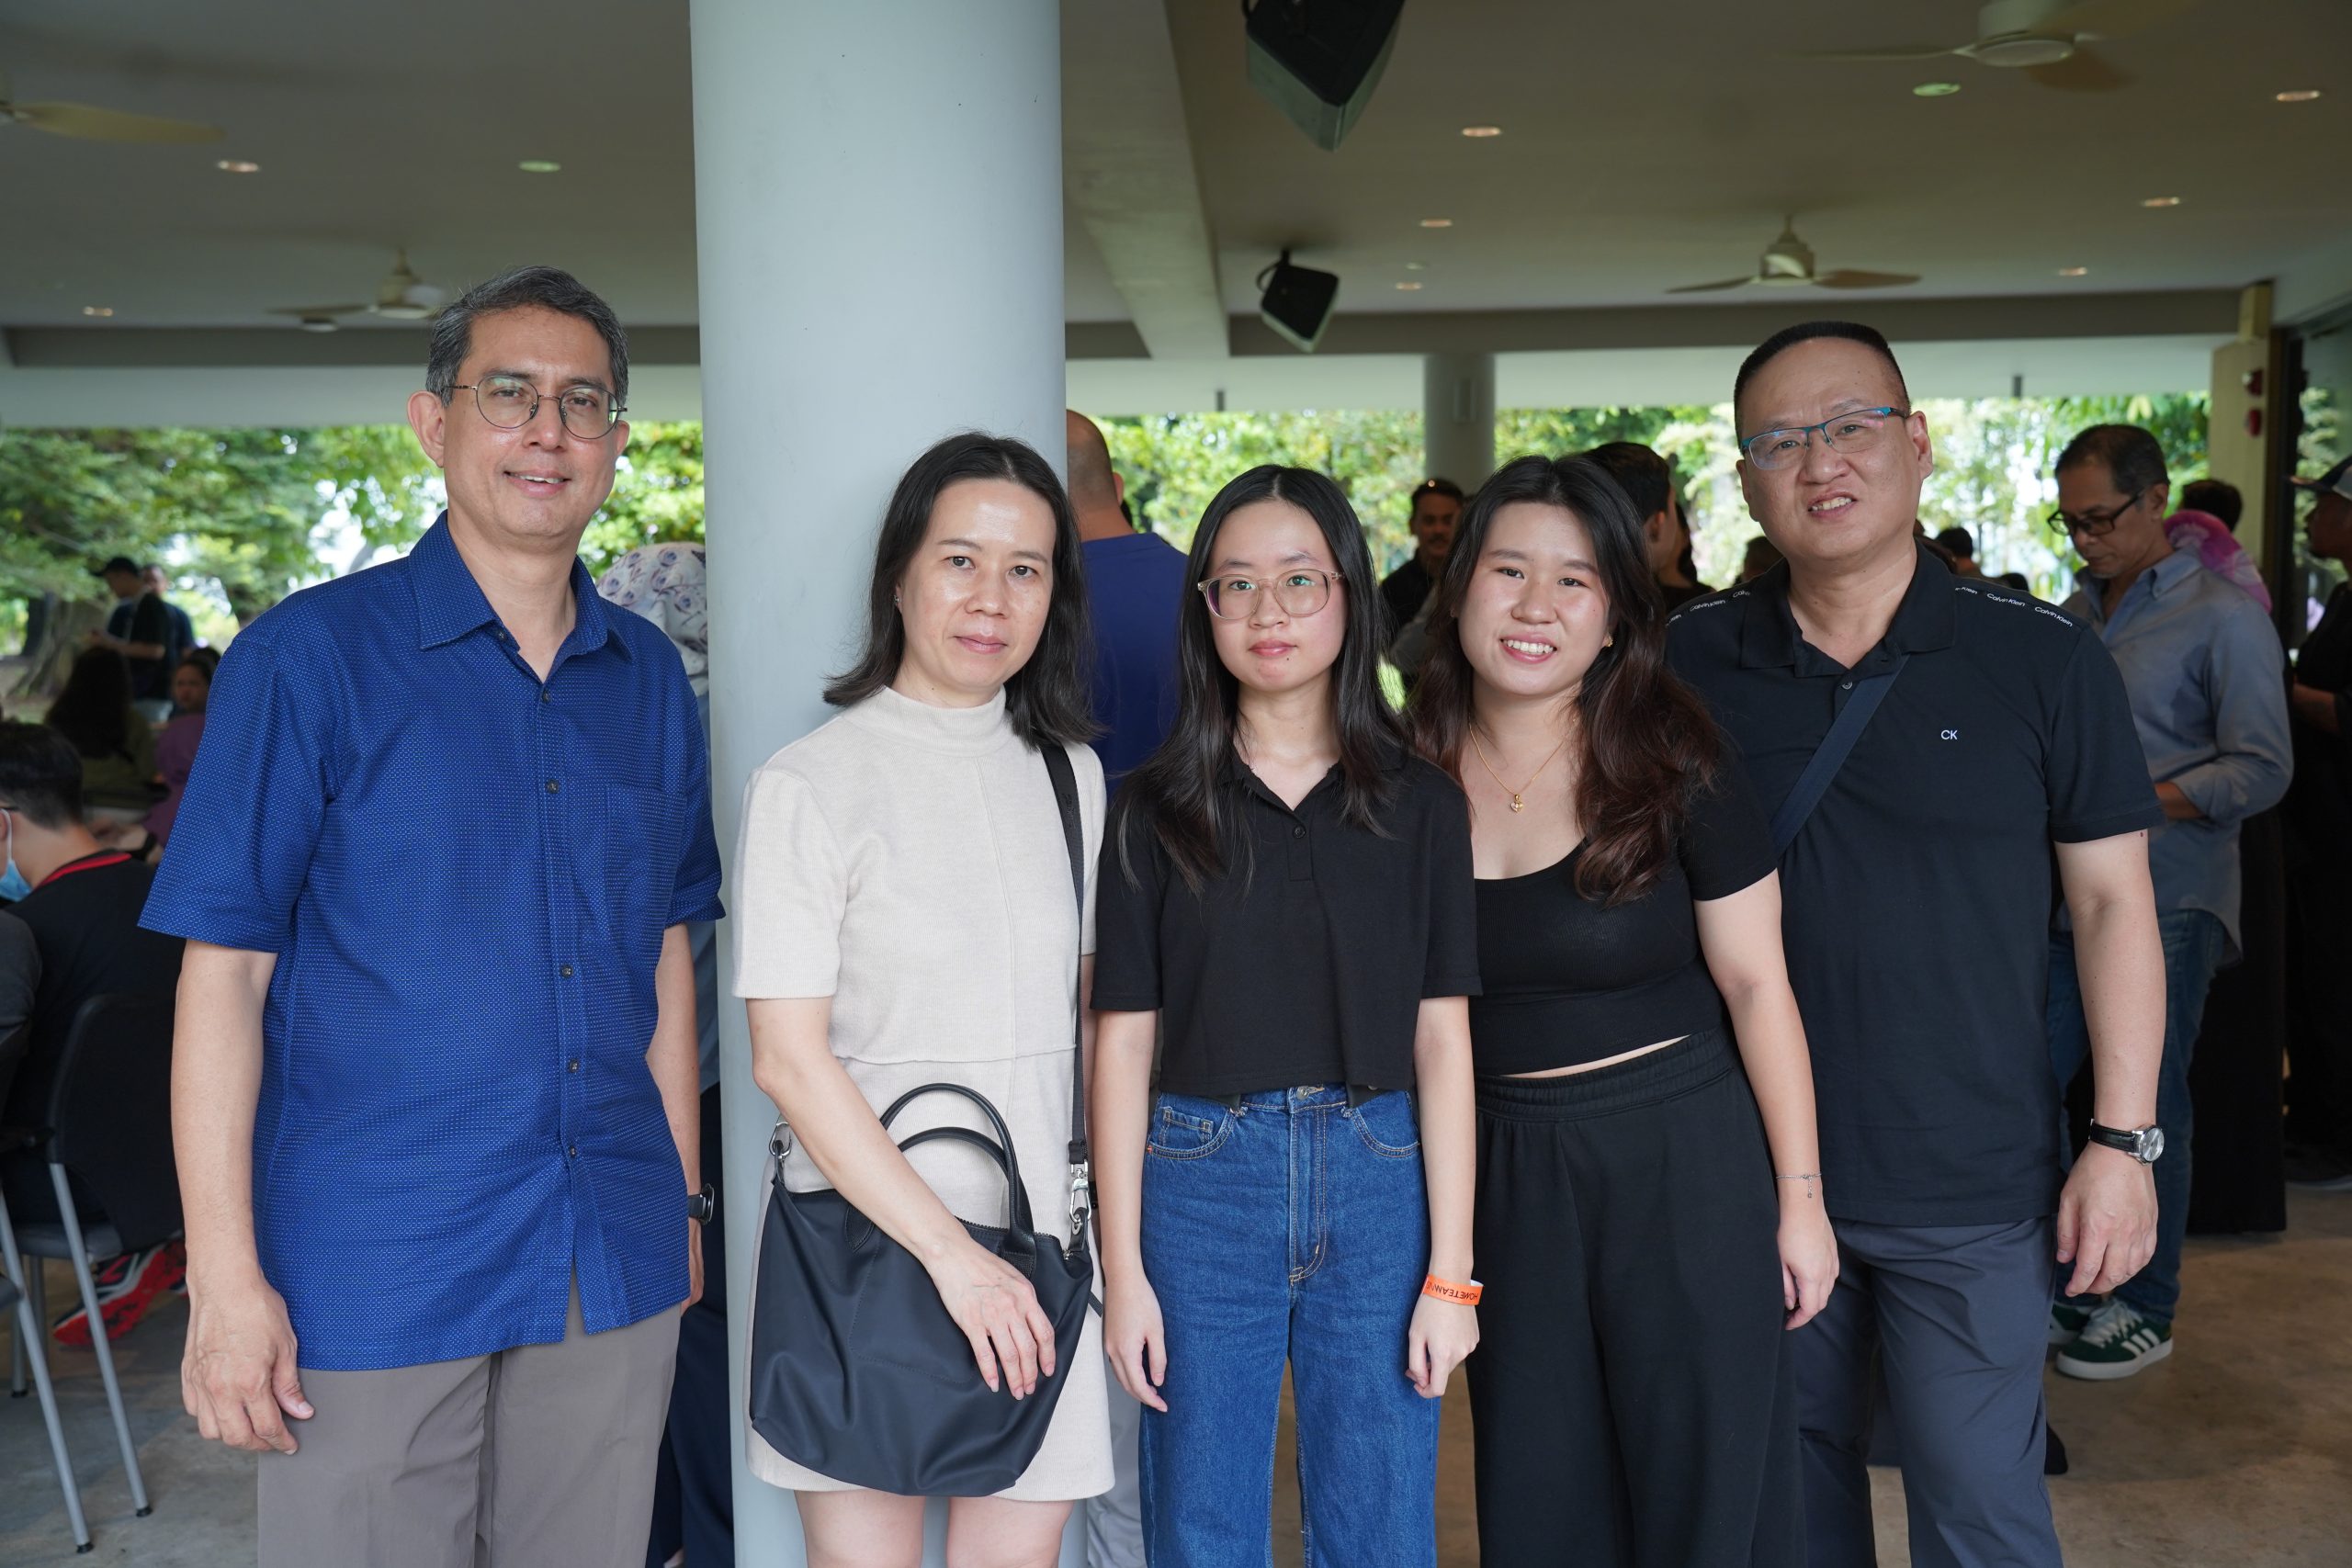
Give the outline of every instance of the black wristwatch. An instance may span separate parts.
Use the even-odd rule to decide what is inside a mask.
[[[689,1196],[687,1206],[688,1217],[692,1220],[707,1225],[715,1217],[717,1207],[717,1196],[713,1187],[707,1182],[699,1191]]]
[[[2153,1165],[2165,1150],[2165,1135],[2160,1128],[2153,1124],[2134,1130],[2121,1130],[2103,1126],[2095,1121],[2090,1123],[2088,1135],[2091,1141],[2125,1153],[2144,1165]]]

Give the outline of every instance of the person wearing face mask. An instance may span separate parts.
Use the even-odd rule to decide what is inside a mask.
[[[2105,423],[2081,431],[2057,461],[2058,509],[2050,522],[2066,534],[2084,562],[2076,591],[2062,606],[2095,631],[2119,665],[2165,822],[2152,832],[2148,852],[2163,943],[2165,1014],[2156,1111],[2165,1155],[2154,1167],[2158,1201],[2156,1252],[2149,1264],[2106,1300],[2062,1295],[2052,1302],[2050,1327],[2060,1373],[2098,1382],[2131,1376],[2171,1354],[2190,1197],[2191,1118],[2189,1064],[2215,970],[2238,957],[2241,896],[2239,825],[2286,795],[2292,758],[2281,646],[2266,610],[2190,549],[2177,549],[2166,522],[2170,489],[2161,446],[2139,426]],[[2053,1066],[2062,1086],[2074,1078],[2089,1049],[2074,928],[2063,910],[2052,936],[2047,1021]]]
[[[1471,502],[1434,610],[1438,647],[1408,710],[1419,749],[1458,778],[1472,804],[1481,996],[1470,1004],[1480,1150],[1475,1244],[1491,1295],[1471,1374],[1481,1562],[1500,1568],[1556,1563],[1567,1540],[1594,1565],[1668,1563],[1793,1568],[1804,1560],[1797,1437],[1787,1337],[1824,1309],[1838,1274],[1837,1247],[1826,1213],[1804,1032],[1786,977],[1773,843],[1743,770],[1695,694],[1664,666],[1664,618],[1638,509],[1601,459],[1526,457],[1504,466]]]
[[[2092,628],[2020,593],[1951,574],[1914,535],[1933,444],[1884,337],[1860,323],[1816,321],[1777,333],[1747,357],[1733,387],[1743,494],[1785,563],[1679,611],[1669,623],[1668,654],[1739,748],[1779,844],[1785,950],[1815,1066],[1825,1204],[1839,1239],[1839,1284],[1824,1312],[1793,1334],[1810,1562],[1821,1568],[1863,1568],[1876,1561],[1866,1464],[1873,1361],[1881,1369],[1900,1450],[1914,1562],[1925,1568],[2056,1568],[2061,1557],[2042,1474],[2042,1374],[2054,1246],[2071,1292],[2112,1289],[2144,1265],[2154,1249],[2157,1077],[2164,1033],[2164,960],[2148,868],[2147,831],[2163,820],[2116,663]],[[2061,892],[2071,912],[2097,1080],[2098,1142],[2064,1172],[2055,1134],[2060,1098],[2042,1025],[2050,964],[2047,911]]]
[[[180,971],[182,942],[141,929],[139,921],[155,874],[148,864],[98,841],[84,818],[80,761],[70,743],[45,726],[0,722],[0,899],[15,899],[8,911],[31,935],[39,959],[26,1055],[0,1112],[0,1124],[41,1127],[75,1013],[90,998],[111,993],[171,994]],[[162,1292],[179,1281],[185,1266],[179,1243],[167,1242],[147,1250],[93,1261],[93,1277],[109,1338],[128,1333]],[[58,1209],[48,1168],[31,1150],[0,1156],[0,1177],[10,1213],[19,1224],[55,1222]],[[61,1343],[87,1346],[92,1329],[79,1303],[52,1325]],[[103,1221],[104,1211],[78,1183],[73,1193],[85,1231]]]
[[[988,1133],[981,1109],[952,1091],[922,1094],[886,1128],[880,1114],[904,1093],[943,1082],[978,1093],[1004,1118],[1037,1235],[1070,1248],[1085,1221],[1073,1208],[1074,1012],[1092,976],[1092,888],[1079,897],[1047,751],[1067,755],[1086,864],[1102,840],[1103,770],[1091,750],[1086,591],[1080,532],[1059,481],[1035,448],[1011,438],[967,433],[941,441],[912,463],[889,499],[876,540],[864,648],[824,694],[839,716],[775,753],[745,787],[732,933],[734,991],[747,1001],[754,1077],[791,1135],[781,1170],[772,1154],[766,1178],[797,1192],[828,1187],[920,1263],[972,1356],[963,1375],[1017,1400],[1052,1399],[1043,1441],[1008,1488],[950,1500],[946,1530],[950,1562],[1051,1563],[1074,1504],[1110,1489],[1114,1477],[1100,1325],[1089,1312],[1068,1355],[1029,1278],[974,1239],[962,1222],[1000,1224],[1007,1213],[1006,1172],[969,1144],[949,1139],[900,1147],[941,1127]],[[793,1491],[811,1562],[911,1568],[922,1555],[924,1502],[841,1480],[783,1452],[747,1424],[748,1467],[756,1478]],[[914,1455],[900,1449],[890,1471],[910,1474]],[[894,1437],[886,1414],[872,1424],[876,1443]]]
[[[223,659],[208,701],[202,743],[144,919],[189,942],[175,1038],[175,1139],[188,1220],[190,1317],[182,1397],[204,1437],[272,1456],[257,1469],[262,1568],[503,1568],[548,1562],[620,1568],[642,1563],[682,1309],[701,1292],[699,1235],[713,1201],[702,1179],[691,924],[721,917],[707,748],[681,656],[658,626],[604,603],[576,553],[627,444],[628,340],[611,307],[565,271],[532,265],[480,283],[436,316],[410,426],[446,479],[448,508],[405,558],[303,590],[244,626]]]

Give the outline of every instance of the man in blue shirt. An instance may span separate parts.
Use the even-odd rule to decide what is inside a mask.
[[[626,338],[608,307],[564,272],[533,266],[482,283],[440,314],[409,422],[445,476],[449,508],[405,559],[299,592],[242,630],[218,672],[201,754],[143,923],[188,939],[176,1013],[175,1125],[191,1263],[184,1397],[205,1436],[258,1451],[262,1568],[462,1568],[556,1562],[631,1568],[641,1559],[682,1306],[700,1292],[696,1026],[686,923],[720,917],[706,750],[681,658],[657,626],[604,604],[574,553],[628,438]]]
[[[1068,489],[1082,542],[1095,647],[1093,713],[1105,733],[1094,742],[1111,790],[1156,750],[1174,720],[1178,684],[1176,651],[1180,604],[1189,584],[1185,554],[1148,530],[1137,531],[1123,512],[1124,488],[1099,428],[1085,414],[1067,410]]]
[[[2154,1168],[2158,1200],[2157,1247],[2152,1261],[2102,1303],[2098,1297],[2058,1298],[2051,1314],[2058,1371],[2091,1381],[2124,1378],[2170,1355],[2190,1192],[2191,1119],[2189,1065],[2214,970],[2238,949],[2240,901],[2239,823],[2279,802],[2289,784],[2292,756],[2280,644],[2266,610],[2242,589],[2173,547],[2165,527],[2170,492],[2163,450],[2152,434],[2133,425],[2102,424],[2081,431],[2062,452],[2056,469],[2060,507],[2052,523],[2067,533],[2086,565],[2064,608],[2095,629],[2120,670],[2142,748],[2165,821],[2150,835],[2149,856],[2164,949],[2166,1012],[2156,1112],[2165,1148]],[[2089,1050],[2073,931],[2063,914],[2052,947],[2047,1016],[2054,1066],[2062,1086],[2075,1077]]]

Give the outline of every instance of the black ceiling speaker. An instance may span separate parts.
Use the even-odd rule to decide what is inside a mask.
[[[1387,63],[1405,0],[1245,0],[1250,81],[1318,147],[1335,151],[1361,117]]]
[[[1293,265],[1286,248],[1277,261],[1259,275],[1261,319],[1277,333],[1303,352],[1313,352],[1330,317],[1340,282],[1338,275]]]

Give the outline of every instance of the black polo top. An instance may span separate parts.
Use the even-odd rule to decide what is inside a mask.
[[[1882,643],[1849,671],[1803,640],[1789,607],[1787,566],[1684,607],[1669,622],[1669,660],[1703,694],[1739,747],[1768,816],[1786,796],[1860,678],[1911,656],[1859,743],[1781,862],[1788,964],[1812,1049],[1826,1209],[1837,1219],[1908,1225],[1997,1224],[2054,1213],[2059,1185],[2058,1099],[2043,1023],[2053,888],[2052,841],[2088,841],[2155,826],[2161,819],[2118,671],[2094,631],[2030,595],[1952,573],[1922,549],[1911,584]]]
[[[1168,1092],[1215,1097],[1325,1082],[1407,1089],[1414,1085],[1414,1035],[1421,998],[1478,994],[1475,896],[1466,796],[1444,772],[1397,749],[1386,762],[1394,793],[1377,835],[1341,819],[1342,783],[1336,766],[1293,811],[1239,761],[1228,761],[1219,786],[1248,845],[1228,847],[1221,873],[1194,892],[1173,865],[1148,824],[1121,795],[1105,835],[1098,884],[1092,1005],[1102,1010],[1163,1012],[1159,1087]]]

